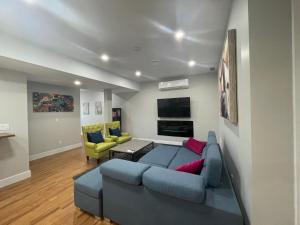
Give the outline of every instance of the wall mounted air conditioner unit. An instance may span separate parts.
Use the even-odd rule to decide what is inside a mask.
[[[181,79],[183,80],[178,80],[162,82],[159,82],[158,87],[160,91],[172,90],[179,89],[188,89],[189,87],[189,80],[187,79]]]

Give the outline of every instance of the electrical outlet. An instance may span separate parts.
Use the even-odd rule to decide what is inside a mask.
[[[60,140],[58,142],[60,146],[62,144],[62,140]]]
[[[59,118],[56,118],[55,121],[58,122],[59,122]]]
[[[9,124],[0,124],[0,131],[9,131],[10,129],[10,128]]]

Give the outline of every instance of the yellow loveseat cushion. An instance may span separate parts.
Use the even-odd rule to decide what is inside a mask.
[[[114,142],[105,142],[97,144],[96,145],[95,152],[101,152],[107,150],[116,145],[116,143]]]
[[[116,141],[117,141],[118,144],[120,144],[128,141],[131,140],[131,136],[120,136],[122,137],[118,137]]]

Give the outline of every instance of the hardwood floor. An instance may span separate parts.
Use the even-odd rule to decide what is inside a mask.
[[[71,224],[78,225],[82,224],[89,225],[104,225],[113,224],[106,220],[102,221],[76,208],[73,202],[73,181],[72,177],[81,173],[97,165],[95,160],[91,160],[87,163],[84,155],[82,149],[76,149],[70,151],[30,162],[30,167],[32,174],[31,178],[4,188],[0,189],[0,225],[14,224],[25,225],[33,224],[46,225],[50,224],[57,225],[67,225]]]

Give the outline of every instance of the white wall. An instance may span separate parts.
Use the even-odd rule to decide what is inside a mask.
[[[87,125],[91,124],[102,123],[104,122],[104,118],[103,114],[104,112],[104,98],[103,91],[82,90],[81,90],[80,93],[81,120],[81,125]],[[100,101],[102,104],[102,114],[100,115],[96,115],[95,112],[95,103],[96,101]],[[89,102],[90,110],[90,114],[88,115],[84,115],[83,112],[83,103],[86,103],[84,102]]]
[[[24,179],[30,176],[29,163],[28,133],[27,106],[27,82],[24,76],[19,73],[0,69],[0,100],[1,104],[0,117],[0,124],[6,123],[10,125],[10,132],[15,133],[16,137],[0,140],[0,187],[4,186],[22,179]]]
[[[296,181],[295,190],[296,204],[295,202],[296,210],[295,212],[296,216],[296,225],[300,225],[300,2],[295,0],[293,1],[294,5],[293,9],[294,11],[294,22],[293,26],[294,32],[294,133],[294,150],[295,156],[294,154],[295,160],[294,158],[295,164],[295,177]]]
[[[28,110],[29,132],[29,140],[30,154],[31,158],[35,158],[36,155],[40,155],[48,151],[64,148],[68,146],[72,146],[77,145],[81,142],[80,129],[80,90],[77,88],[71,88],[38,83],[30,82],[28,84]],[[33,112],[32,97],[32,92],[52,93],[56,93],[68,95],[72,95],[74,98],[74,112],[63,112],[35,113]]]
[[[293,168],[293,132],[292,77],[292,56],[291,45],[292,41],[291,22],[291,6],[289,1],[234,0],[228,27],[237,29],[237,53],[238,75],[238,100],[239,122],[237,127],[220,118],[220,140],[230,171],[233,175],[233,181],[242,201],[250,221],[246,222],[256,225],[264,225],[268,224],[277,225],[292,225],[294,221]]]
[[[292,45],[292,28],[291,1],[257,0],[251,0],[249,3],[249,25],[250,29],[249,36],[250,43],[251,99],[252,156],[253,170],[252,183],[253,181],[253,211],[252,224],[290,225],[294,224],[294,201],[293,150],[293,116]]]
[[[112,108],[124,108],[126,104],[125,103],[126,99],[124,99],[124,95],[126,94],[117,94],[113,93],[112,96]],[[131,95],[130,93],[126,95]]]
[[[238,108],[238,125],[234,126],[226,120],[220,117],[220,144],[225,156],[230,172],[233,176],[234,185],[244,206],[249,218],[251,217],[251,205],[252,189],[251,185],[252,179],[251,131],[250,98],[250,79],[249,44],[249,37],[248,4],[248,0],[234,0],[232,6],[232,11],[229,19],[228,28],[231,29],[237,29],[237,62]]]
[[[119,94],[113,97],[113,103],[114,107],[121,107],[122,109],[123,129],[131,133],[133,137],[176,142],[180,142],[184,139],[180,137],[157,136],[157,99],[161,98],[184,97],[191,97],[191,119],[188,120],[194,120],[194,136],[203,140],[207,140],[207,133],[209,130],[213,130],[217,131],[218,123],[218,109],[217,86],[217,77],[215,73],[211,73],[209,74],[199,75],[190,78],[190,88],[181,90],[161,91],[158,90],[158,82],[142,84],[141,89],[138,93],[130,93],[126,95]]]

